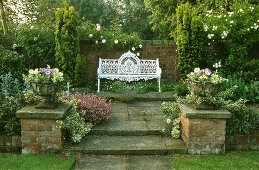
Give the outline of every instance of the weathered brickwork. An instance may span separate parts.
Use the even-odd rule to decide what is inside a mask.
[[[19,152],[21,148],[21,137],[19,136],[14,136],[0,135],[0,152]]]
[[[22,153],[42,153],[50,150],[54,150],[59,149],[62,145],[62,133],[61,129],[57,128],[56,121],[56,120],[35,119],[21,119],[21,135],[22,149]]]
[[[226,122],[226,116],[222,116],[224,113],[217,112],[213,113],[206,113],[206,111],[201,112],[190,109],[186,107],[182,109],[181,118],[181,136],[188,149],[188,154],[216,154],[220,153],[225,152],[225,148]]]
[[[227,135],[226,138],[226,149],[229,150],[255,150],[259,151],[259,129],[253,131],[249,134],[239,135],[238,134],[234,135]]]
[[[21,141],[22,153],[42,153],[57,150],[61,148],[62,146],[63,135],[62,130],[57,127],[56,121],[65,118],[63,117],[67,114],[71,107],[71,104],[63,103],[52,109],[36,109],[33,105],[28,105],[24,107],[16,112],[16,117],[20,118],[21,126]]]
[[[160,66],[162,70],[162,80],[171,82],[175,81],[178,77],[178,73],[176,65],[177,63],[176,51],[176,47],[174,43],[171,41],[144,41],[143,45],[143,49],[141,50],[141,54],[140,59],[154,59],[158,58],[160,62]],[[101,49],[99,50],[95,49],[89,45],[82,43],[81,44],[81,53],[86,59],[85,67],[83,73],[82,80],[85,82],[89,81],[92,82],[97,82],[97,70],[99,63],[99,58],[116,59],[120,57],[126,51],[122,49],[114,50],[109,50]]]

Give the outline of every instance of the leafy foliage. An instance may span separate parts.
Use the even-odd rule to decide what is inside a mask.
[[[73,95],[69,95],[65,97],[65,100],[72,101],[75,103],[76,103],[78,109],[84,112],[83,114],[86,122],[90,122],[95,125],[103,121],[108,121],[110,117],[112,111],[111,107],[111,103],[108,103],[103,99],[95,95],[91,94],[85,94],[77,93]]]
[[[20,134],[20,125],[19,121],[16,117],[15,115],[16,111],[22,107],[22,100],[21,95],[22,87],[18,80],[14,78],[13,77],[11,73],[9,73],[0,76],[0,123],[0,132],[3,132],[9,135],[15,135]]]
[[[253,128],[253,123],[255,122],[256,118],[255,113],[245,105],[246,101],[246,100],[241,99],[237,101],[226,106],[227,110],[231,112],[232,116],[230,119],[227,119],[227,133],[230,134],[248,134]]]
[[[100,25],[99,28],[94,24],[89,21],[87,21],[82,23],[79,29],[80,40],[88,42],[88,43],[93,45],[94,47],[98,49],[103,48],[115,48],[132,49],[133,47],[136,49],[140,49],[139,45],[141,44],[141,40],[137,34],[135,33],[131,33],[128,35],[124,33],[119,25],[113,25],[110,29],[104,28]]]
[[[60,128],[66,129],[69,133],[69,135],[73,142],[80,142],[82,138],[83,137],[88,133],[91,131],[92,125],[92,124],[85,121],[84,116],[85,113],[81,110],[77,109],[77,105],[75,104],[76,103],[72,104],[72,107],[68,114],[65,118],[64,120],[58,120],[57,123]]]
[[[17,37],[16,39],[18,47],[22,48],[21,52],[24,56],[24,65],[26,66],[27,70],[30,68],[35,68],[45,66],[48,64],[52,66],[56,65],[55,64],[55,60],[54,56],[55,52],[54,35],[54,31],[53,27],[40,25],[36,26],[32,26],[22,25],[17,28]]]
[[[74,84],[78,83],[82,69],[83,60],[82,59],[79,53],[79,47],[78,24],[78,12],[72,6],[68,6],[66,3],[63,8],[58,8],[56,12],[55,38],[55,56],[57,65],[65,75],[66,80],[70,81]]]
[[[24,55],[21,55],[14,51],[8,49],[2,46],[0,46],[0,75],[8,74],[9,72],[13,75],[21,80],[22,79],[22,75],[26,69],[26,68],[25,64],[26,60]]]

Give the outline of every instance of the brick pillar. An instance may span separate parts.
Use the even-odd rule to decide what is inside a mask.
[[[68,104],[61,104],[56,107],[58,108],[50,109],[35,109],[34,106],[26,106],[17,112],[16,115],[20,119],[21,123],[21,139],[22,153],[43,153],[48,151],[59,150],[62,146],[62,141],[63,137],[62,130],[57,127],[56,121],[63,118],[72,106]]]
[[[188,154],[216,154],[225,152],[225,146],[226,124],[226,119],[231,117],[231,113],[225,110],[196,110],[184,105],[181,108],[181,136],[188,149]]]

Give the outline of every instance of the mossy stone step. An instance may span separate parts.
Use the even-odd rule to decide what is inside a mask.
[[[167,155],[175,153],[180,154],[187,153],[187,149],[182,140],[178,139],[174,139],[163,136],[155,136],[151,135],[147,136],[94,136],[88,135],[78,144],[71,145],[63,147],[63,152],[73,152],[78,153],[78,152],[86,154],[115,155]]]

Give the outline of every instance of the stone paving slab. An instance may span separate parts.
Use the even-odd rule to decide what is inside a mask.
[[[75,152],[79,152],[89,154],[94,154],[113,155],[117,154],[130,155],[137,155],[141,154],[146,155],[146,154],[153,155],[158,154],[163,155],[167,155],[173,153],[186,153],[187,151],[186,147],[180,139],[175,139],[169,138],[162,136],[148,135],[150,136],[90,136],[90,135],[85,138],[80,143],[73,146],[64,147],[63,151]]]
[[[78,158],[78,159],[74,168],[76,170],[126,170],[127,168],[127,158],[126,156],[122,156],[104,155],[85,155],[83,156]]]
[[[131,155],[127,156],[117,155],[84,155],[80,157],[79,157],[74,168],[74,170],[171,170],[172,161],[171,160],[171,156],[146,155]]]
[[[116,122],[111,122],[104,124],[95,126],[92,131],[91,134],[98,135],[110,135],[117,136],[136,135],[136,136],[152,134],[152,132],[156,131],[160,131],[156,129],[151,132],[148,128],[148,125],[146,121],[114,121]],[[157,134],[156,132],[155,134]]]

